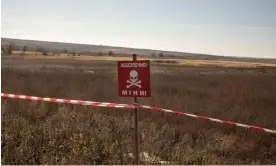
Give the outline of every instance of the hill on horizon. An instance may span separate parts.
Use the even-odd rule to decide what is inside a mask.
[[[88,54],[93,54],[101,52],[101,53],[106,54],[110,51],[111,51],[116,55],[128,55],[137,54],[140,56],[159,56],[160,53],[162,53],[164,57],[175,57],[189,59],[199,59],[220,60],[218,59],[227,60],[235,60],[233,59],[240,60],[244,59],[248,60],[259,59],[263,59],[261,58],[236,57],[223,56],[204,54],[194,53],[190,53],[174,51],[168,51],[149,49],[131,48],[125,47],[107,46],[101,45],[79,44],[74,43],[54,42],[47,41],[29,40],[18,39],[6,38],[1,38],[1,45],[5,47],[6,46],[10,44],[14,44],[18,50],[20,50],[25,46],[27,46],[29,51],[34,51],[39,48],[46,49],[50,51],[55,51],[59,52],[65,50],[72,52]]]

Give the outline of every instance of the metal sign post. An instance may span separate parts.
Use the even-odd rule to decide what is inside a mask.
[[[119,61],[117,62],[118,68],[118,75],[119,89],[118,89],[120,98],[121,97],[133,97],[134,99],[134,104],[135,118],[134,116],[135,124],[135,146],[134,144],[135,150],[135,162],[138,166],[139,162],[139,140],[138,119],[138,104],[137,97],[149,97],[151,96],[150,87],[150,64],[149,60],[144,60],[138,61],[137,59],[137,55],[133,53],[133,61]]]
[[[134,104],[135,108],[134,106],[135,114],[135,162],[138,166],[139,164],[139,145],[138,147],[139,142],[139,138],[138,134],[139,136],[138,125],[138,104],[137,97],[134,97]],[[133,54],[133,61],[136,61],[137,59],[137,58],[136,54]]]

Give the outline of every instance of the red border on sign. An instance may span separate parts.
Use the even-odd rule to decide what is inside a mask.
[[[118,88],[119,96],[122,97],[149,97],[151,96],[150,85],[150,61],[148,60],[142,60],[138,61],[119,61],[117,62],[118,74]]]

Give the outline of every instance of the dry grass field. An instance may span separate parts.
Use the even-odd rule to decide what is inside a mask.
[[[133,164],[134,160],[130,153],[133,153],[134,135],[134,111],[130,109],[115,109],[20,100],[6,99],[2,98],[1,110],[2,126],[1,131],[2,135],[1,150],[2,164]],[[157,62],[152,62],[151,79],[152,97],[138,100],[142,104],[172,109],[189,113],[194,113],[211,117],[269,128],[276,129],[276,67],[261,67],[248,65],[224,67],[230,63],[224,62],[214,66],[210,65],[162,64]],[[161,160],[168,164],[276,164],[276,135],[254,131],[242,128],[232,127],[197,119],[141,109],[139,113],[140,151],[150,156],[141,158],[142,164],[159,164]],[[96,59],[77,60],[65,59],[10,57],[2,58],[1,79],[1,92],[41,96],[122,103],[133,103],[132,99],[118,97],[117,86],[116,60]]]
[[[242,67],[246,68],[261,67],[276,67],[276,61],[264,62],[244,62],[240,61],[220,60],[202,60],[190,59],[176,58],[178,57],[173,58],[165,57],[161,58],[155,57],[141,57],[138,59],[143,60],[151,60],[152,62],[163,63],[174,65],[196,66],[206,66],[227,67]],[[94,60],[101,61],[111,61],[126,60],[130,60],[130,58],[125,56],[117,57],[119,56],[69,56],[65,55],[55,56],[38,56],[31,55],[27,56],[24,56],[24,59],[41,59],[62,60],[76,60],[87,61],[91,60],[96,61]]]

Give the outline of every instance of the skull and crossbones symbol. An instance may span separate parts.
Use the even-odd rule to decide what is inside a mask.
[[[137,87],[141,88],[141,80],[138,80],[138,74],[136,70],[131,70],[130,73],[130,80],[127,80],[128,86],[127,84],[127,88],[129,88],[133,86],[137,86]]]

